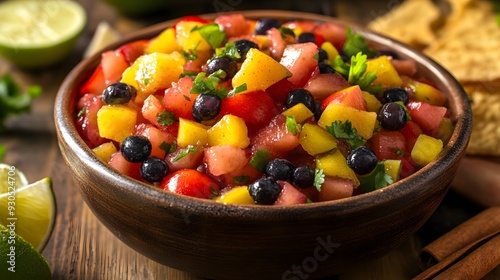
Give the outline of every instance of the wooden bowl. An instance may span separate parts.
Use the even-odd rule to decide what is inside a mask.
[[[450,117],[456,123],[451,139],[437,159],[414,174],[387,187],[370,193],[336,201],[281,207],[224,205],[213,201],[198,199],[166,192],[122,175],[97,158],[79,135],[75,127],[75,105],[78,87],[87,79],[100,60],[99,54],[81,62],[66,78],[60,88],[55,103],[55,119],[60,149],[78,183],[79,190],[94,214],[123,242],[142,254],[160,263],[204,277],[219,279],[277,279],[309,279],[330,276],[340,272],[359,261],[382,255],[406,240],[420,228],[442,201],[466,148],[471,131],[471,111],[466,94],[458,82],[443,68],[422,54],[388,38],[355,27],[372,44],[394,51],[401,57],[415,60],[422,77],[434,83],[448,96]],[[337,20],[324,16],[286,11],[248,11],[242,13],[249,18],[271,17],[281,20],[301,19],[325,21],[343,24]],[[107,48],[114,49],[126,42],[138,39],[151,38],[176,21],[170,20],[137,33]],[[216,14],[203,16],[212,19]]]

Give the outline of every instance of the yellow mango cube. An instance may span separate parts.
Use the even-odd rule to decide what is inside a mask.
[[[247,188],[247,186],[239,186],[233,188],[227,192],[220,196],[215,198],[214,200],[225,204],[234,204],[247,205],[251,205],[255,204],[255,203],[252,197],[251,197]]]
[[[248,52],[245,60],[242,64],[240,70],[235,75],[232,80],[232,85],[234,89],[244,84],[246,84],[247,91],[264,90],[270,86],[283,79],[291,76],[291,72],[285,67],[268,55],[257,49],[252,48]]]
[[[323,128],[326,128],[326,126],[331,126],[332,122],[339,121],[345,123],[346,121],[350,121],[353,128],[355,128],[360,136],[367,140],[371,138],[376,125],[377,113],[360,110],[350,107],[337,104],[331,103],[325,109],[318,121],[318,125]]]
[[[373,84],[380,84],[384,87],[388,88],[389,87],[400,87],[403,83],[398,73],[390,61],[386,56],[380,56],[376,58],[371,59],[366,62],[367,66],[367,72],[377,72],[377,77]]]
[[[179,126],[177,140],[177,145],[182,148],[185,148],[190,145],[197,146],[205,146],[208,142],[208,131],[209,127],[194,121],[188,120],[183,118],[179,118]]]
[[[115,154],[113,153],[117,152],[117,148],[115,146],[112,142],[106,142],[108,143],[104,143],[92,149],[92,150],[97,157],[103,161],[107,163],[110,159],[112,154]]]
[[[440,139],[444,142],[442,143],[448,143],[453,133],[454,127],[452,122],[450,118],[444,117],[440,124],[439,129],[437,133],[436,138]]]
[[[435,159],[443,149],[443,144],[442,140],[434,138],[430,136],[424,134],[420,134],[417,139],[413,148],[411,152],[411,157],[414,162],[419,166],[423,166],[429,163]]]
[[[204,26],[205,24],[199,22],[189,21],[179,21],[175,27],[175,31],[177,43],[181,48],[182,50],[189,51],[207,51],[212,49],[208,42],[202,37],[199,31],[194,29]]]
[[[335,137],[333,136],[324,129],[317,125],[307,123],[303,125],[303,126],[301,131],[299,135],[299,142],[304,150],[309,154],[314,156],[315,155],[327,152],[336,149],[337,145]]]
[[[315,115],[314,114],[311,110],[309,110],[303,103],[299,103],[295,105],[282,112],[283,115],[288,116],[294,116],[297,123],[302,123],[307,119]]]
[[[365,91],[362,91],[362,95],[367,105],[367,111],[372,112],[376,112],[377,114],[382,106],[381,102],[378,100],[376,96]]]
[[[115,141],[121,143],[124,139],[132,134],[134,130],[136,124],[137,118],[137,111],[125,105],[106,105],[101,107],[97,113],[97,123],[99,134],[101,137]]]
[[[354,187],[358,187],[360,184],[360,182],[354,171],[347,165],[346,159],[338,149],[335,149],[333,152],[320,156],[316,158],[316,168],[323,170],[323,173],[328,176],[337,177],[348,179],[352,181],[354,185]]]
[[[401,160],[384,160],[383,163],[385,171],[385,173],[391,177],[394,183],[395,182],[399,180],[399,175],[402,169]]]
[[[182,51],[176,40],[175,29],[173,28],[167,28],[161,33],[156,37],[152,39],[148,44],[145,50],[145,53],[150,54],[156,52],[167,53],[167,54],[171,53],[175,51]]]
[[[149,95],[153,94],[158,90],[170,87],[172,83],[178,81],[180,75],[182,74],[185,61],[184,57],[178,52],[173,52],[169,54],[154,52],[156,53],[146,54],[141,56],[128,68],[124,72],[122,76],[121,82],[134,86],[137,90],[137,96],[135,101],[139,103],[144,101]]]
[[[246,148],[250,144],[250,140],[248,136],[248,130],[245,121],[241,118],[233,115],[227,114],[213,126],[208,130],[208,143],[210,146],[225,145],[232,145],[238,147],[242,149]]]
[[[432,105],[439,106],[443,106],[446,104],[447,98],[443,93],[434,87],[428,84],[421,82],[416,81],[408,77],[402,77],[403,82],[403,86],[411,88],[414,91],[415,99],[421,101],[426,102]]]
[[[326,51],[326,52],[328,56],[328,60],[329,62],[333,62],[335,59],[335,57],[339,55],[338,51],[332,43],[328,41],[326,41],[322,43],[321,48]]]

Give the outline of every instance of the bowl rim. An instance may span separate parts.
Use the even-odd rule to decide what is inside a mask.
[[[123,175],[96,157],[92,151],[85,143],[78,133],[74,121],[74,108],[69,108],[71,104],[75,104],[76,87],[87,79],[100,61],[100,55],[103,51],[115,49],[125,43],[133,40],[151,38],[165,28],[174,24],[179,18],[169,20],[153,25],[132,33],[82,61],[70,71],[62,83],[57,93],[54,105],[54,118],[60,150],[64,149],[63,144],[72,149],[78,158],[94,173],[108,182],[114,181],[118,190],[129,195],[137,195],[149,201],[152,206],[163,208],[168,207],[177,207],[193,213],[198,213],[207,217],[239,217],[243,214],[246,218],[258,220],[266,219],[271,220],[276,220],[286,214],[292,216],[310,213],[312,209],[318,213],[325,211],[337,211],[344,214],[356,212],[359,205],[384,204],[401,195],[404,189],[409,192],[421,187],[423,191],[426,186],[421,185],[430,179],[437,178],[444,172],[449,165],[458,160],[463,156],[470,137],[472,124],[472,114],[468,98],[460,83],[443,67],[436,62],[419,51],[386,36],[374,33],[352,23],[328,16],[310,13],[279,10],[249,10],[224,13],[201,14],[200,17],[212,19],[222,14],[240,13],[249,18],[272,17],[291,20],[296,19],[323,21],[346,26],[351,26],[354,31],[363,35],[370,42],[392,48],[398,48],[397,53],[414,60],[423,67],[431,70],[437,81],[441,84],[446,84],[449,90],[448,95],[460,101],[455,107],[450,109],[456,110],[455,124],[452,136],[439,156],[435,160],[408,177],[400,180],[382,189],[338,200],[286,206],[239,205],[225,204],[211,200],[190,197],[165,191],[148,184]],[[402,184],[412,183],[407,188],[403,188]]]

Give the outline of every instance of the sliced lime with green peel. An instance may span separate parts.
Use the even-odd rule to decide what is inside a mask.
[[[28,242],[18,235],[12,227],[6,227],[0,224],[0,279],[20,279],[18,280],[33,279],[42,280],[51,279],[51,269],[45,258]]]
[[[0,3],[0,48],[0,54],[21,68],[26,68],[31,69],[49,66],[61,61],[70,53],[77,39],[86,26],[86,14],[84,9],[80,5],[73,1],[63,0],[25,0],[19,1],[11,0]]]
[[[15,223],[15,232],[20,235],[27,241],[41,252],[50,238],[54,225],[57,207],[54,193],[52,189],[52,182],[50,178],[45,178],[34,183],[26,185],[24,176],[21,171],[5,164],[0,164],[0,172],[2,179],[0,182],[0,189],[5,190],[0,196],[0,224],[7,225]]]

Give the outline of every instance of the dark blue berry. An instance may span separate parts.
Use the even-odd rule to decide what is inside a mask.
[[[121,153],[126,160],[130,162],[141,162],[145,160],[150,154],[152,149],[152,146],[148,138],[144,136],[134,135],[126,137],[122,143],[121,142],[120,149]]]
[[[238,67],[236,62],[231,59],[227,57],[222,57],[218,58],[214,58],[209,61],[207,65],[206,71],[206,75],[208,76],[216,72],[216,71],[221,70],[225,72],[224,76],[219,77],[222,81],[226,81],[230,79],[235,75],[238,70]]]
[[[211,120],[215,118],[219,114],[221,107],[221,100],[218,96],[210,94],[199,94],[196,98],[193,105],[192,110],[192,115],[195,120],[199,122]]]
[[[360,175],[364,175],[369,173],[373,171],[377,165],[378,161],[376,154],[372,150],[366,146],[360,146],[349,153],[346,159],[349,167],[356,173]]]
[[[316,123],[320,118],[321,117],[323,110],[322,112],[321,104],[319,102],[315,102],[314,105],[314,110],[313,110],[315,121],[316,119]]]
[[[318,62],[323,62],[329,59],[328,54],[324,49],[320,48],[318,48]]]
[[[389,102],[384,104],[380,110],[377,117],[380,123],[382,128],[389,130],[399,130],[403,128],[407,122],[407,118],[405,109],[402,105],[393,102]]]
[[[318,66],[321,74],[331,73],[335,73],[336,72],[332,66],[326,63],[322,62],[318,63]]]
[[[169,170],[167,163],[163,160],[157,157],[152,156],[145,159],[142,163],[140,167],[140,174],[143,179],[148,182],[153,183],[158,183],[162,181],[164,177],[168,174]]]
[[[248,185],[249,195],[253,198],[256,204],[268,205],[272,205],[277,199],[281,191],[281,186],[274,179],[268,178],[261,178],[256,181]]]
[[[259,49],[259,46],[254,42],[249,40],[243,39],[234,42],[236,50],[237,50],[240,56],[240,60],[239,58],[237,62],[242,62],[246,57],[246,55],[251,48]]]
[[[382,99],[383,103],[394,102],[401,101],[405,104],[407,104],[409,100],[409,95],[407,91],[403,88],[389,88],[383,92]]]
[[[305,89],[299,88],[300,89],[295,89],[289,92],[286,99],[285,104],[286,108],[290,108],[299,103],[303,103],[307,108],[314,112],[315,101],[312,95],[309,91]]]
[[[104,90],[101,97],[102,101],[107,104],[124,104],[129,102],[133,98],[137,95],[136,89],[132,86],[121,82],[117,82],[109,85]]]
[[[265,172],[266,176],[274,178],[276,180],[281,180],[286,181],[292,179],[293,173],[295,168],[291,162],[285,159],[274,159],[267,163],[267,164],[265,168]]]
[[[274,28],[278,28],[281,26],[280,22],[275,19],[271,18],[263,18],[259,20],[258,20],[255,27],[255,34],[260,35],[266,35],[266,33],[269,29]]]
[[[297,42],[299,43],[303,43],[310,42],[314,43],[316,42],[316,38],[314,34],[310,32],[302,32],[297,38]]]
[[[303,188],[307,188],[313,186],[315,177],[315,170],[311,167],[307,165],[302,166],[298,167],[294,170],[293,177],[293,183],[296,187]]]

